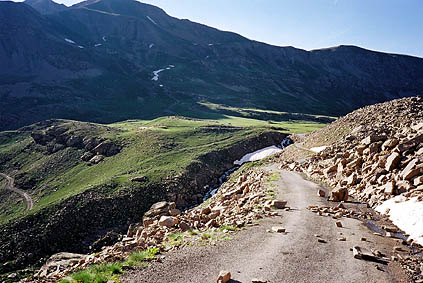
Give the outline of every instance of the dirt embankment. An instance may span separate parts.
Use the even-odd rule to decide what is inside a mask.
[[[124,191],[113,195],[109,193],[110,188],[105,187],[92,189],[68,199],[59,204],[53,206],[14,222],[4,225],[0,230],[0,262],[16,261],[13,265],[8,265],[8,270],[26,266],[33,263],[41,263],[42,259],[55,253],[63,251],[83,253],[88,251],[91,244],[109,231],[125,232],[130,223],[140,222],[144,213],[150,208],[153,203],[163,200],[176,201],[180,208],[188,207],[200,202],[205,191],[204,186],[216,182],[219,175],[233,166],[233,161],[238,159],[247,153],[281,142],[286,135],[278,132],[267,132],[239,143],[220,151],[213,151],[201,157],[187,167],[186,173],[173,178],[169,178],[161,183],[150,185],[140,190]],[[2,266],[0,272],[7,272],[6,267]]]

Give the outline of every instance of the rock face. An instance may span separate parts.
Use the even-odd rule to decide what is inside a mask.
[[[290,161],[283,161],[286,167],[303,172],[335,189],[330,194],[330,199],[337,201],[345,200],[348,195],[356,199],[367,202],[373,207],[394,196],[401,194],[408,198],[415,197],[423,198],[423,192],[419,188],[423,181],[423,131],[422,127],[423,115],[423,98],[419,97],[406,98],[363,108],[349,114],[333,123],[326,128],[310,136],[310,140],[317,135],[329,135],[339,129],[351,128],[351,132],[344,137],[336,140],[323,151],[315,155],[307,162],[300,164]],[[356,139],[346,138],[351,135],[355,135]],[[334,167],[338,168],[335,175]]]

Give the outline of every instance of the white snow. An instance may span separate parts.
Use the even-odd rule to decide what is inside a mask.
[[[106,41],[106,36],[103,36],[102,39],[105,43]]]
[[[80,45],[78,46],[81,50],[82,49],[85,47]]]
[[[149,49],[150,49],[155,46],[154,45],[154,44],[153,43],[149,45]]]
[[[154,77],[151,79],[154,81],[158,81],[159,77],[159,73],[165,70],[166,69],[158,69],[160,70],[153,71]]]
[[[244,155],[241,159],[234,162],[235,165],[241,165],[247,162],[250,162],[260,160],[265,158],[274,154],[282,151],[283,150],[275,146],[270,146],[265,148],[264,148],[248,154]]]
[[[161,84],[159,86],[161,87],[165,86]]]
[[[158,69],[160,70],[153,71],[154,77],[151,79],[154,81],[158,81],[159,79],[159,73],[160,73],[166,70],[171,70],[169,69],[176,67],[173,65],[169,65],[169,66],[163,69]]]
[[[76,44],[73,40],[66,38],[65,37],[65,41],[72,44]]]
[[[154,25],[158,25],[157,24],[151,17],[147,16],[148,20],[151,21]]]
[[[327,147],[328,146],[322,146],[320,147],[316,147],[310,148],[310,150],[316,153],[318,153],[325,150]]]
[[[384,202],[379,206],[376,209],[379,213],[389,215],[389,217],[393,223],[395,225],[406,233],[410,235],[409,237],[421,245],[423,245],[423,202],[417,201],[417,197],[409,199],[403,196],[397,196]]]
[[[95,44],[94,47],[98,47],[103,45],[99,43],[100,44]]]
[[[208,46],[212,46],[215,45],[211,43],[209,44],[208,45]]]

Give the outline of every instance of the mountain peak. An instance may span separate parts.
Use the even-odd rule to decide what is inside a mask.
[[[62,11],[68,8],[64,4],[59,4],[51,0],[25,0],[25,2],[24,3],[32,7],[40,13],[43,14],[50,14]]]

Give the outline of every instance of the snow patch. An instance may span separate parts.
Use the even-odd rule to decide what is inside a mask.
[[[419,244],[423,246],[423,202],[418,201],[417,197],[409,199],[403,196],[397,196],[384,202],[379,206],[376,209],[379,213],[388,215],[394,225],[395,225],[406,233],[410,235],[409,237]]]
[[[155,46],[154,45],[154,44],[153,43],[149,45],[149,49],[150,49]]]
[[[95,44],[94,47],[98,47],[103,45],[99,43],[100,44]]]
[[[83,49],[85,47],[80,45],[79,44],[78,48]]]
[[[102,39],[105,43],[106,41],[106,36],[103,36]]]
[[[152,79],[154,81],[158,81],[159,79],[159,73],[160,73],[166,70],[171,70],[169,69],[176,67],[173,65],[169,65],[169,66],[163,69],[161,69],[154,71],[153,72],[154,75]]]
[[[207,45],[209,46],[213,46],[215,44],[211,43],[209,44]]]
[[[282,149],[275,146],[271,146],[264,148],[248,154],[244,155],[241,159],[234,162],[235,165],[241,165],[247,162],[250,162],[260,160],[272,155],[278,153],[282,151]]]
[[[319,153],[323,151],[328,147],[326,146],[322,146],[320,147],[316,147],[310,148],[310,150],[316,153]]]
[[[147,16],[146,16],[149,21],[151,21],[154,25],[158,25],[157,24],[151,17]]]
[[[161,88],[165,86],[161,84],[159,85]]]
[[[151,79],[154,81],[158,81],[159,77],[159,73],[165,70],[166,69],[158,69],[160,70],[153,71],[154,77]]]
[[[76,44],[73,40],[66,38],[65,37],[65,41],[72,44]]]

